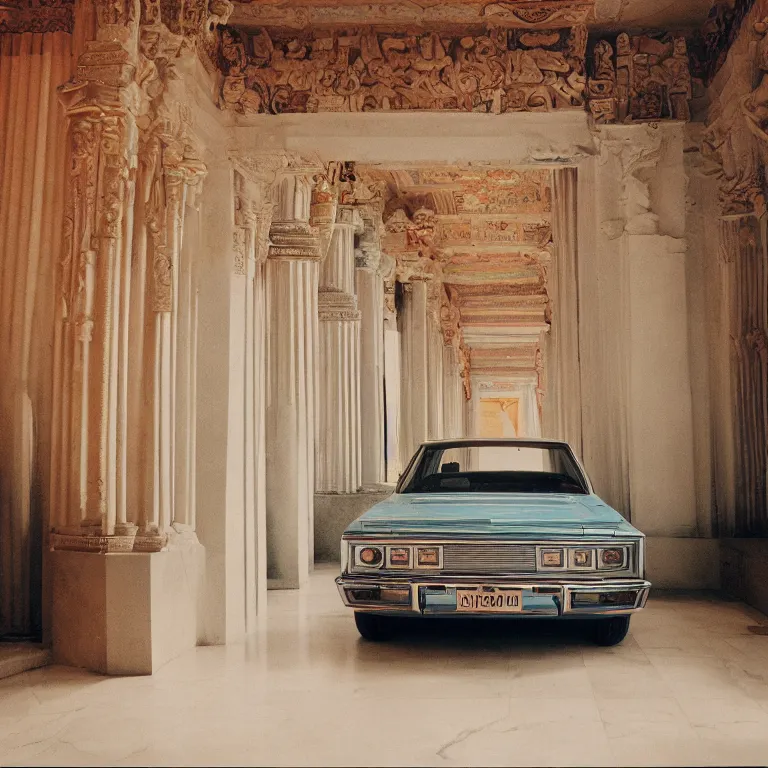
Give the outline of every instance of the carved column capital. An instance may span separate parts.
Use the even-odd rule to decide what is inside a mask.
[[[349,227],[355,235],[361,235],[364,230],[364,222],[359,210],[355,206],[341,205],[337,208],[336,219],[336,226]]]
[[[306,167],[289,165],[276,182],[277,202],[270,229],[268,259],[288,259],[321,260],[323,256],[323,246],[318,229],[310,225],[311,209],[313,194],[312,177],[308,175]]]

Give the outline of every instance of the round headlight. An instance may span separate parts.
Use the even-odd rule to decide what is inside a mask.
[[[601,553],[601,561],[604,565],[611,566],[620,566],[623,562],[624,554],[622,549],[604,549]]]
[[[360,562],[366,565],[373,566],[378,565],[382,560],[382,550],[370,547],[367,547],[360,550],[359,557]]]

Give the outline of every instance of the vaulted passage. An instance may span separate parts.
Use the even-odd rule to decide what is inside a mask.
[[[598,494],[647,535],[648,576],[656,588],[719,589],[766,610],[766,475],[768,464],[768,243],[765,226],[766,72],[765,4],[627,3],[609,14],[599,1],[360,3],[355,0],[28,2],[0,6],[0,633],[4,639],[43,641],[58,662],[110,674],[150,673],[197,645],[227,645],[256,636],[273,609],[327,588],[314,564],[338,561],[340,533],[351,520],[390,492],[420,442],[441,437],[550,437],[567,440],[583,461]]]

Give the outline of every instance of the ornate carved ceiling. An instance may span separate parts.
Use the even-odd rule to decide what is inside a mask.
[[[433,298],[444,290],[442,316],[444,331],[469,341],[473,372],[517,373],[534,370],[533,355],[540,332],[546,329],[549,315],[547,272],[551,257],[552,225],[551,171],[544,169],[479,166],[431,166],[398,168],[358,165],[354,171],[366,186],[378,189],[382,197],[386,233],[382,243],[385,250],[397,260],[398,279],[429,279]]]
[[[472,351],[472,372],[477,375],[484,376],[494,376],[503,371],[509,372],[510,374],[535,372],[536,368],[538,345],[533,343],[521,343],[507,347],[475,347]]]

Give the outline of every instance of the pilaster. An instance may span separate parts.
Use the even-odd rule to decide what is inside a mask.
[[[657,126],[604,126],[600,132],[600,151],[596,173],[597,244],[593,249],[580,242],[580,331],[585,462],[591,467],[597,491],[647,534],[683,537],[698,535],[695,495],[685,262],[685,187],[678,178],[683,176],[683,124]],[[596,281],[608,280],[616,289],[596,305],[588,299],[598,288]],[[617,483],[615,478],[626,478],[625,484]],[[600,371],[601,380],[597,381],[594,372]]]

